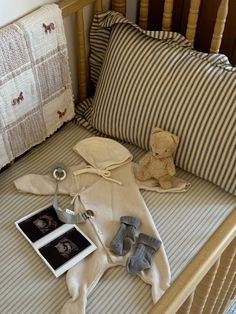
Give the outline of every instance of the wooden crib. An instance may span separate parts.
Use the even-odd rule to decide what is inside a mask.
[[[154,305],[150,313],[207,313],[223,313],[227,305],[236,295],[236,238],[236,210],[234,210],[217,230],[214,234],[165,293],[158,303]],[[77,28],[77,37],[79,93],[80,100],[84,100],[88,94],[88,81],[86,57],[83,12],[83,8],[88,5],[92,4],[95,12],[102,12],[102,0],[64,0],[59,3],[64,16],[68,16],[72,14],[76,14]],[[229,5],[228,0],[222,0],[218,8],[215,24],[210,47],[210,52],[219,52],[220,48]],[[185,37],[194,44],[194,39],[196,38],[197,26],[201,0],[192,0],[190,4]],[[162,26],[162,30],[171,30],[174,0],[165,0],[163,11]],[[146,29],[148,25],[148,20],[149,0],[140,0],[139,17],[139,24],[142,28]],[[122,0],[114,0],[112,3],[112,9],[125,15],[126,11],[126,3]],[[205,13],[201,11],[201,15]]]

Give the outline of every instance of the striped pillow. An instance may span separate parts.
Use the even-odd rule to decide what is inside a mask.
[[[137,25],[133,23],[127,19],[121,14],[115,11],[106,11],[106,12],[95,14],[93,20],[91,27],[89,44],[90,44],[89,66],[90,70],[90,78],[95,88],[99,77],[102,65],[106,52],[109,40],[112,27],[116,24],[128,24],[132,25],[141,32],[146,34],[151,37],[155,38],[159,40],[166,40],[171,41],[181,46],[191,48],[192,44],[183,36],[177,32],[161,31],[146,31],[142,29]]]
[[[88,118],[91,125],[100,131],[112,137],[127,141],[149,150],[149,138],[152,127],[157,126],[176,134],[181,138],[175,158],[175,164],[183,169],[212,182],[220,186],[230,193],[235,193],[234,148],[235,144],[234,129],[234,119],[236,92],[236,68],[230,67],[216,55],[201,53],[185,47],[180,46],[172,42],[157,40],[144,34],[130,24],[116,24],[112,29],[108,47],[98,81],[93,104]]]

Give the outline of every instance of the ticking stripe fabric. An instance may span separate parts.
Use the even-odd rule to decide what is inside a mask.
[[[44,6],[37,10],[0,30],[0,153],[0,169],[16,157],[20,155],[34,145],[42,142],[45,138],[49,136],[65,122],[73,118],[74,114],[74,108],[69,68],[68,63],[68,55],[61,11],[56,4]]]
[[[113,25],[121,23],[122,24],[128,24],[132,25],[141,32],[145,34],[158,40],[163,40],[177,44],[183,47],[191,48],[192,44],[183,36],[177,32],[159,31],[154,31],[144,30],[124,17],[123,15],[117,12],[113,11],[108,11],[99,14],[95,14],[93,20],[90,31],[90,37],[89,41],[90,47],[89,63],[90,71],[90,78],[95,88],[101,71],[101,69],[106,52],[110,36],[111,30]],[[224,60],[221,58],[222,62]]]
[[[0,269],[1,279],[0,292],[1,296],[0,313],[6,314],[21,313],[48,314],[57,314],[69,297],[65,281],[65,274],[56,279],[15,226],[14,222],[29,213],[52,202],[51,196],[40,196],[28,194],[22,194],[16,191],[13,182],[17,178],[28,173],[46,174],[55,161],[60,160],[69,166],[81,161],[80,157],[72,151],[72,147],[81,139],[94,135],[87,130],[70,122],[63,127],[46,141],[35,147],[19,159],[10,167],[0,173],[0,232],[1,250]],[[143,191],[142,194],[163,240],[169,261],[173,280],[177,277],[210,236],[218,227],[235,207],[235,197],[210,183],[181,170],[178,170],[177,175],[181,178],[191,183],[192,187],[187,193],[158,194],[154,192]],[[149,285],[145,285],[138,277],[128,275],[123,267],[111,268],[106,272],[88,299],[87,313],[110,314],[130,313],[146,314],[152,305],[151,290]],[[141,149],[129,144],[124,144],[134,156],[135,162],[145,153]],[[62,196],[62,206],[68,204],[68,199]]]
[[[93,103],[85,114],[89,123],[103,133],[115,138],[121,139],[149,150],[149,139],[152,127],[156,126],[169,131],[178,135],[180,139],[179,145],[175,156],[175,164],[181,168],[218,185],[230,193],[235,193],[235,131],[236,87],[236,69],[229,65],[225,57],[218,55],[201,53],[193,50],[188,46],[179,44],[171,40],[163,40],[154,38],[144,33],[129,23],[117,23],[112,26],[107,49],[97,84]],[[112,18],[108,16],[100,23],[106,27],[113,22]]]

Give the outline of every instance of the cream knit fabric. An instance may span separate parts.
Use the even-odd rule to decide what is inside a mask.
[[[94,137],[80,141],[73,149],[82,156],[87,162],[70,168],[66,179],[59,183],[59,193],[71,195],[78,195],[75,204],[75,211],[81,211],[92,209],[95,214],[95,218],[87,221],[83,224],[80,224],[80,228],[93,240],[98,249],[68,271],[67,276],[67,283],[71,298],[64,306],[62,310],[63,313],[85,313],[87,296],[93,289],[103,274],[108,268],[120,265],[125,266],[127,258],[134,253],[135,247],[125,256],[117,256],[109,251],[109,245],[120,225],[120,217],[126,215],[134,216],[141,220],[141,225],[139,231],[154,237],[160,237],[149,212],[137,186],[133,173],[131,160],[132,156],[128,150],[120,144],[110,139]],[[163,245],[152,258],[152,265],[150,269],[142,272],[139,275],[143,281],[152,286],[152,295],[153,301],[155,304],[168,287],[170,282],[170,270],[166,254]],[[21,177],[14,182],[17,189],[23,192],[45,195],[54,194],[56,183],[50,176],[44,176],[33,174]]]

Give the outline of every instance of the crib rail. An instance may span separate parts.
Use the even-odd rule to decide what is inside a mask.
[[[229,301],[235,297],[236,263],[236,209],[225,221],[216,231],[201,250],[189,264],[150,312],[150,314],[171,314],[175,313],[179,314],[196,313],[211,314],[223,313]]]

